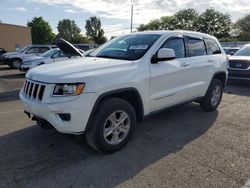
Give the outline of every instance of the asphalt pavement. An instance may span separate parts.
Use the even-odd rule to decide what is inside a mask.
[[[19,100],[18,93],[23,84],[25,75],[16,70],[11,69],[6,66],[0,66],[0,187],[66,187],[70,188],[77,187],[88,187],[92,188],[99,187],[171,187],[188,187],[192,188],[199,187],[223,187],[227,188],[236,187],[250,187],[250,183],[247,183],[250,177],[250,83],[229,83],[225,90],[222,102],[218,110],[210,113],[202,111],[198,105],[194,103],[161,112],[148,117],[136,127],[135,133],[127,146],[120,151],[109,155],[101,155],[89,148],[82,137],[62,134],[52,130],[45,130],[40,128],[23,113],[23,109]]]

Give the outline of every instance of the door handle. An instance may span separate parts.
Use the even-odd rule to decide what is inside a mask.
[[[187,62],[183,62],[181,65],[181,66],[186,67],[190,65],[191,64]]]
[[[209,60],[206,62],[212,63],[215,61],[213,60]]]

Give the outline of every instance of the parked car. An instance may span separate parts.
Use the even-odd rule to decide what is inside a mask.
[[[3,63],[8,65],[13,68],[18,68],[20,64],[23,60],[25,58],[42,54],[47,51],[51,49],[56,48],[56,46],[48,45],[29,45],[25,47],[16,52],[9,52],[4,54],[3,57]]]
[[[132,135],[136,122],[141,120],[145,116],[163,109],[193,101],[199,102],[201,107],[205,111],[214,111],[220,103],[227,78],[227,57],[216,37],[196,32],[184,31],[159,31],[157,32],[140,32],[118,37],[106,43],[94,51],[87,57],[83,57],[75,47],[62,41],[60,43],[64,50],[63,51],[76,56],[80,56],[80,58],[58,63],[40,66],[27,72],[25,85],[20,92],[20,96],[26,114],[41,125],[52,125],[58,132],[73,134],[84,134],[87,142],[91,147],[100,152],[105,153],[115,152],[125,146]]]
[[[56,49],[52,49],[46,52],[40,56],[35,56],[26,58],[19,66],[19,70],[22,72],[27,72],[28,70],[37,66],[58,62],[64,61],[69,59],[70,58],[66,55],[65,55],[63,51],[58,48],[54,48]],[[85,52],[79,49],[78,49],[83,55],[83,57],[85,53],[86,55],[91,52],[85,51],[87,52]]]
[[[223,47],[224,50],[228,56],[235,54],[240,48],[241,47]]]
[[[19,66],[19,70],[22,72],[26,72],[27,71],[31,68],[33,68],[40,65],[47,64],[55,62],[67,60],[70,59],[58,48],[54,48],[56,49],[52,49],[44,53],[40,56],[35,56],[26,58]]]
[[[7,53],[6,52],[3,48],[0,48],[0,61],[1,63],[3,54]]]
[[[90,46],[87,44],[73,44],[73,46],[74,46],[78,49],[80,49],[84,51],[86,51],[90,49]]]
[[[233,55],[229,57],[228,69],[229,75],[229,79],[234,80],[250,80],[250,44],[247,44]]]

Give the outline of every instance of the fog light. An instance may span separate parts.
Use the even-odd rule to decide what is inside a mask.
[[[67,113],[58,113],[57,116],[60,120],[65,121],[70,121],[71,117],[71,114]]]

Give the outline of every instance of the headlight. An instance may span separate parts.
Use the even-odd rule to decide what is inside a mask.
[[[83,91],[85,86],[86,85],[82,83],[79,83],[75,84],[58,84],[54,87],[52,96],[65,96],[80,95]]]

